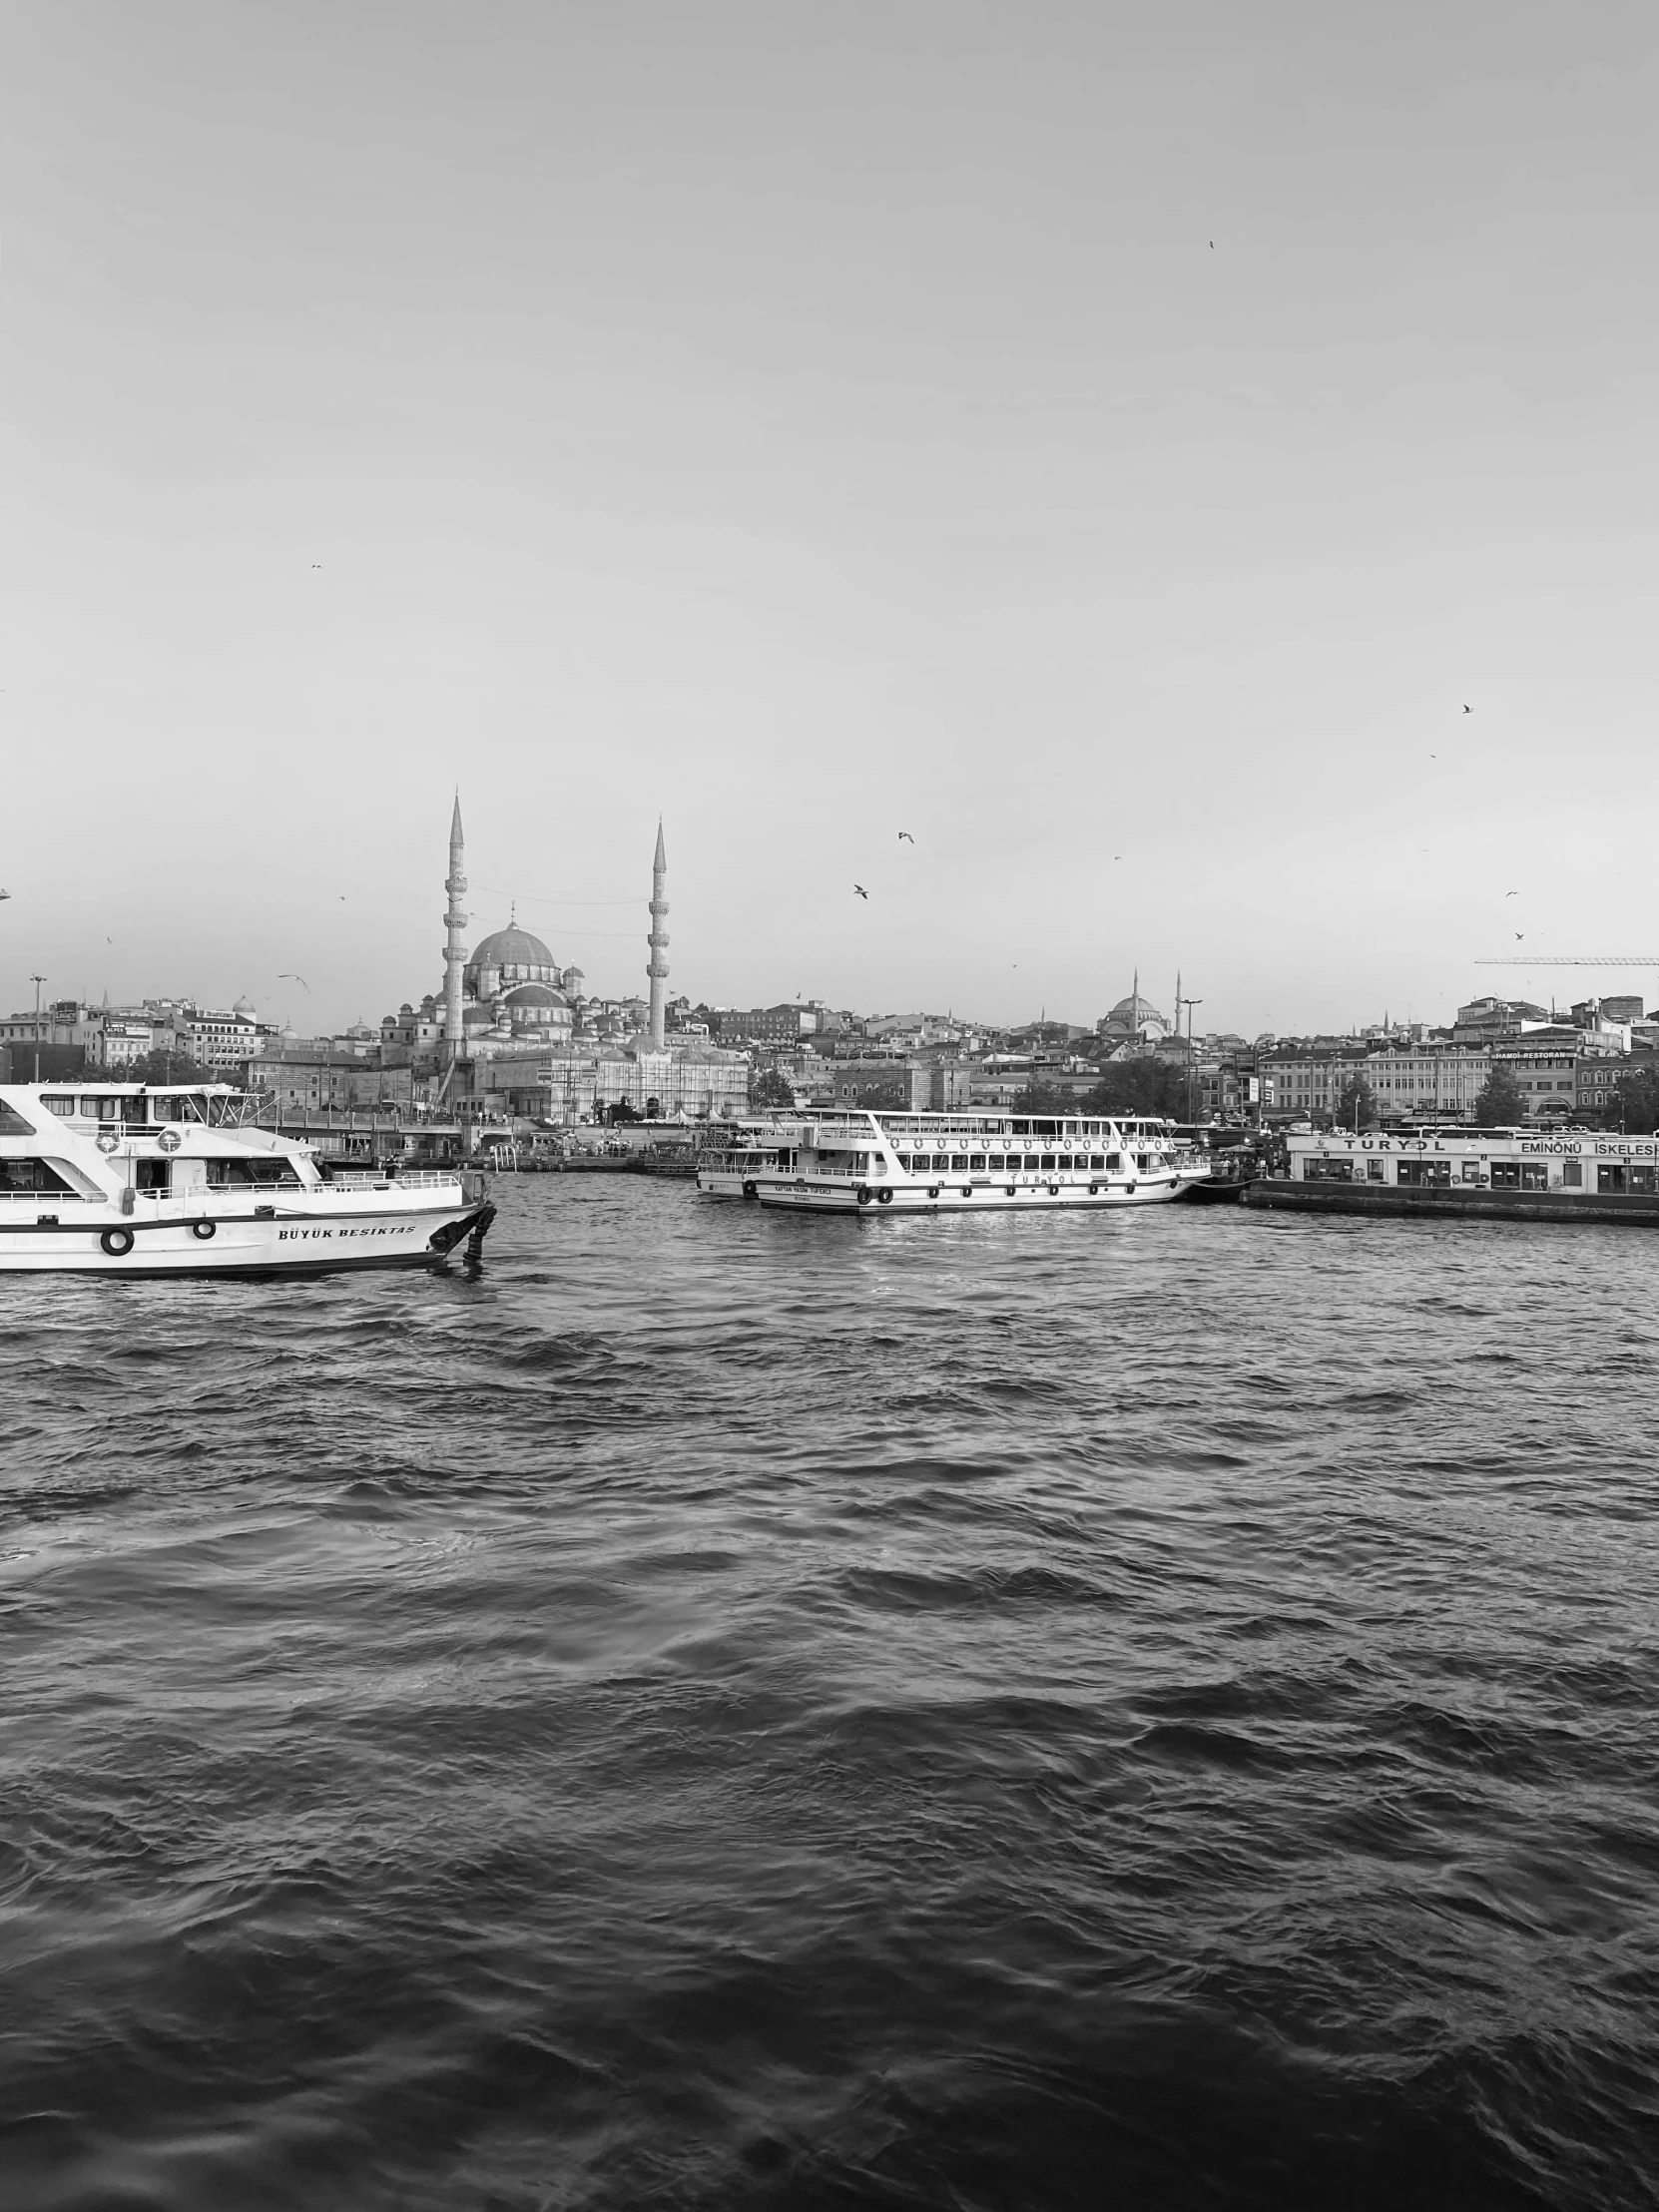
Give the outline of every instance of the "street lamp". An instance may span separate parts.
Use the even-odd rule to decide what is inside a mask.
[[[34,1033],[34,1082],[38,1085],[40,1081],[40,1036],[41,986],[47,978],[43,975],[35,974],[30,977],[35,986]]]
[[[1189,1049],[1188,1066],[1188,1125],[1195,1125],[1194,1096],[1196,1072],[1193,1048],[1193,1010],[1202,1000],[1177,997],[1177,1031],[1179,1035],[1180,1006],[1186,1004],[1188,1025],[1187,1040]]]

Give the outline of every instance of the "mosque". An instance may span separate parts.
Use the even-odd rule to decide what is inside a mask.
[[[625,1099],[639,1111],[668,1115],[742,1112],[748,1100],[748,1056],[714,1048],[699,1038],[668,1035],[666,851],[660,823],[654,856],[647,970],[650,998],[600,999],[588,996],[581,968],[561,965],[544,941],[517,923],[515,902],[508,925],[464,949],[464,834],[457,795],[450,828],[443,988],[381,1020],[382,1044],[408,1047],[415,1064],[443,1074],[443,1092],[508,1093],[500,1102],[517,1114],[568,1121]]]
[[[1175,1026],[1139,992],[1137,970],[1130,994],[1116,1003],[1096,1024],[1096,1034],[1118,1045],[1155,1044],[1175,1033]],[[1177,1007],[1181,1002],[1179,977],[1177,983]]]

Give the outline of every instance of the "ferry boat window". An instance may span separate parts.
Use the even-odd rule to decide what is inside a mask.
[[[1494,1189],[1516,1189],[1520,1187],[1520,1162],[1495,1160],[1491,1164],[1491,1184]]]
[[[1040,1169],[1046,1171],[1052,1171],[1056,1164],[1055,1155],[1048,1153],[1040,1155],[1038,1164]]]
[[[243,1099],[233,1096],[210,1099],[208,1103],[208,1122],[213,1126],[241,1125]]]
[[[288,1161],[279,1157],[211,1157],[205,1162],[208,1186],[212,1188],[234,1188],[276,1185],[297,1186],[300,1179]]]
[[[1651,1166],[1633,1164],[1629,1170],[1629,1187],[1632,1193],[1654,1194],[1655,1190],[1655,1169]]]
[[[11,1193],[23,1194],[46,1193],[77,1198],[81,1195],[43,1159],[24,1158],[0,1160],[0,1195]]]
[[[82,1095],[80,1109],[82,1117],[102,1121],[118,1121],[122,1119],[122,1102],[119,1098],[107,1096]]]
[[[1111,1152],[1106,1155],[1106,1167],[1108,1171],[1119,1171],[1122,1166],[1122,1155],[1118,1152]]]
[[[1529,1160],[1521,1163],[1520,1188],[1542,1190],[1548,1188],[1548,1165],[1546,1160]]]
[[[1099,1171],[1104,1169],[1106,1164],[1104,1154],[1090,1154],[1088,1164],[1091,1170]]]
[[[0,1101],[0,1137],[32,1136],[36,1133],[34,1127],[5,1102]]]
[[[1027,1171],[1035,1171],[1039,1166],[1039,1156],[1032,1154],[1024,1154],[1022,1160],[1023,1168]]]
[[[997,1173],[1004,1171],[1005,1159],[1004,1155],[1000,1153],[993,1153],[988,1156],[988,1167],[990,1172]]]
[[[171,1164],[168,1160],[141,1160],[136,1163],[136,1188],[141,1191],[164,1192],[169,1189]]]
[[[1142,1173],[1146,1172],[1149,1164],[1147,1155],[1142,1153],[1135,1155],[1135,1165],[1138,1171]],[[1311,1161],[1310,1168],[1314,1165]]]
[[[951,1172],[962,1172],[968,1169],[969,1162],[967,1154],[951,1154],[949,1162]]]
[[[76,1108],[74,1096],[55,1094],[43,1094],[41,1104],[52,1113],[62,1118],[74,1116]]]
[[[1369,1181],[1381,1183],[1385,1180],[1385,1163],[1381,1157],[1373,1157],[1367,1160],[1367,1177]]]
[[[1582,1188],[1582,1163],[1577,1160],[1564,1160],[1562,1168],[1562,1183],[1565,1188]]]
[[[1603,1193],[1623,1193],[1625,1189],[1625,1169],[1623,1163],[1600,1162],[1597,1169],[1597,1189]]]
[[[987,1164],[987,1156],[982,1153],[974,1153],[969,1156],[968,1163],[969,1171],[985,1171]]]
[[[1461,1180],[1464,1184],[1477,1185],[1481,1182],[1481,1163],[1474,1159],[1465,1159],[1461,1165]]]
[[[1346,1158],[1331,1158],[1309,1157],[1304,1164],[1304,1180],[1353,1180],[1354,1162]],[[1411,1163],[1414,1167],[1420,1163]]]

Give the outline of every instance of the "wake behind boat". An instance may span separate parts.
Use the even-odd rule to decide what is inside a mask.
[[[1085,1117],[1032,1118],[994,1112],[914,1113],[845,1110],[782,1117],[770,1125],[756,1125],[699,1159],[698,1186],[706,1195],[754,1199],[765,1205],[811,1212],[895,1214],[1005,1208],[1114,1208],[1171,1201],[1210,1174],[1207,1156],[1180,1148],[1167,1124]]]
[[[324,1177],[307,1145],[252,1125],[250,1097],[226,1085],[160,1086],[83,1084],[68,1086],[0,1085],[0,1270],[130,1276],[314,1273],[365,1267],[441,1265],[464,1239],[475,1254],[494,1217],[480,1179],[439,1171]]]

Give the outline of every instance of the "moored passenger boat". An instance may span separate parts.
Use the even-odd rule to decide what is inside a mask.
[[[992,1112],[824,1111],[748,1125],[699,1157],[698,1186],[706,1195],[754,1199],[765,1205],[802,1211],[879,1215],[1009,1208],[1108,1208],[1172,1201],[1195,1172],[1191,1163],[1180,1164],[1165,1125],[1124,1124],[1102,1117],[1031,1118]]]
[[[1289,1172],[1252,1181],[1244,1202],[1254,1208],[1377,1214],[1440,1214],[1561,1221],[1632,1222],[1659,1226],[1659,1139],[1572,1128],[1412,1128],[1377,1133],[1295,1132],[1288,1134]]]
[[[215,1083],[178,1087],[80,1083],[0,1086],[0,1270],[130,1276],[316,1273],[367,1267],[440,1265],[464,1239],[475,1253],[495,1215],[480,1178],[433,1171],[324,1175],[307,1145],[253,1125],[248,1094]]]

